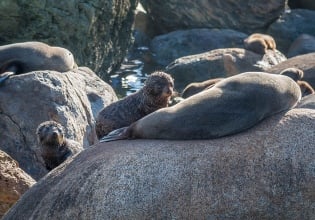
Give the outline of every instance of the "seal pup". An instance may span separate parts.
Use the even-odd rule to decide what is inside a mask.
[[[285,75],[293,79],[300,87],[302,93],[302,97],[305,96],[312,94],[314,94],[315,92],[312,86],[307,82],[302,80],[304,76],[304,74],[303,70],[293,67],[289,68],[287,68],[280,72],[281,75]]]
[[[254,33],[246,38],[245,40],[244,38],[244,48],[248,50],[252,51],[258,54],[264,54],[268,51],[266,50],[274,50],[276,49],[276,45],[275,41],[273,37],[269,35],[257,33]]]
[[[210,79],[205,81],[199,82],[194,82],[187,85],[184,89],[181,95],[182,98],[187,98],[202,91],[211,87],[215,84],[225,78],[213,78],[215,79]]]
[[[210,88],[192,96],[171,107],[160,109],[146,116],[127,127],[116,130],[101,139],[100,142],[131,138],[154,139],[174,139],[178,140],[197,139],[212,139],[234,134],[250,128],[258,123],[267,117],[294,107],[301,98],[301,92],[297,83],[290,78],[286,76],[261,72],[245,72],[222,80]]]
[[[58,166],[68,158],[82,151],[83,147],[78,142],[68,139],[64,137],[64,130],[61,124],[54,121],[45,121],[39,125],[36,131],[38,142],[40,146],[41,154],[44,160],[46,168],[50,171],[51,170]]]
[[[164,72],[160,71],[156,71],[149,75],[144,84],[143,88],[132,94],[116,102],[111,104],[100,111],[96,119],[96,134],[99,139],[113,130],[123,127],[128,126],[132,123],[138,120],[148,114],[155,111],[160,108],[167,107],[174,90],[174,82],[172,77],[168,74]]]
[[[12,75],[25,73],[33,71],[42,70],[52,70],[60,72],[65,72],[78,67],[74,60],[73,54],[68,50],[64,48],[60,47],[48,46],[50,45],[40,42],[32,41],[28,42],[17,43],[0,46],[0,74],[2,75],[0,78],[0,83],[3,82]]]

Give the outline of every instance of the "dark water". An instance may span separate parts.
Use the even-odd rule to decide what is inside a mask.
[[[142,88],[145,80],[146,80],[147,76],[151,74],[154,70],[159,70],[163,68],[149,61],[152,55],[148,48],[149,47],[139,47],[137,48],[133,48],[122,64],[119,70],[115,72],[115,74],[110,76],[110,83],[119,98],[122,98],[133,93]]]

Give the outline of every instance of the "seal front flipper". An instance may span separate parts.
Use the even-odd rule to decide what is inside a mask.
[[[11,65],[11,66],[5,68],[4,72],[2,73],[1,74],[0,81],[0,85],[3,84],[5,80],[6,80],[11,76],[17,74],[17,73],[19,69],[19,67],[15,65]],[[3,69],[3,68],[4,67],[0,68]]]
[[[118,140],[127,139],[129,138],[128,131],[129,131],[128,128],[130,127],[124,127],[114,130],[105,136],[100,139],[100,142],[108,142]]]

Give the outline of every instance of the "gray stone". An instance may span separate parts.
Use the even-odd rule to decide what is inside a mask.
[[[39,148],[37,140],[36,129],[39,124],[48,120],[54,120],[60,123],[65,129],[66,137],[73,140],[77,141],[85,147],[94,144],[97,140],[94,127],[96,114],[104,107],[117,100],[117,97],[112,88],[87,67],[81,67],[77,70],[62,73],[51,71],[38,71],[14,76],[7,80],[0,88],[0,149],[4,151],[19,162],[21,168],[37,180],[48,172],[47,171],[39,154]]]
[[[41,41],[51,45],[61,46],[70,50],[74,55],[79,66],[88,66],[100,76],[104,78],[106,74],[110,73],[117,69],[125,56],[132,40],[132,26],[134,17],[134,13],[138,0],[100,0],[82,1],[76,0],[58,1],[48,0],[43,2],[42,0],[30,0],[26,1],[14,0],[1,0],[0,7],[0,15],[1,13],[0,30],[1,34],[0,41],[1,45],[12,43],[27,41]]]
[[[166,33],[172,31],[183,29],[200,28],[200,27],[209,28],[226,28],[238,30],[246,33],[259,32],[265,29],[271,23],[277,19],[283,12],[286,4],[286,0],[270,0],[267,4],[265,0],[248,1],[222,0],[201,1],[189,0],[162,0],[158,1],[154,0],[143,0],[141,3],[151,17],[154,22],[152,25],[156,28],[158,33]]]
[[[293,109],[286,113],[282,113],[266,120],[246,132],[231,136],[214,140],[195,141],[131,140],[120,141],[98,144],[87,149],[74,158],[51,172],[27,192],[23,196],[7,214],[4,219],[156,219],[315,219],[315,164],[314,160],[315,150],[314,146],[315,110],[307,109]]]
[[[278,50],[285,54],[287,53],[290,46],[297,37],[302,34],[309,34],[315,36],[315,22],[314,24],[315,11],[308,10],[302,9],[295,9],[293,10],[288,10],[275,22],[270,25],[267,31],[269,35],[273,36],[276,41]]]
[[[299,55],[315,52],[315,37],[311,35],[305,34],[301,34],[298,38],[294,40],[294,41],[290,46],[288,50],[287,57],[293,57]]]
[[[247,36],[246,34],[232,30],[226,29],[207,29],[199,29],[181,30],[158,36],[155,37],[151,42],[150,48],[153,54],[154,54],[153,58],[156,63],[160,65],[166,66],[167,65],[176,59],[184,56],[197,54],[220,48],[243,47],[243,41]]]

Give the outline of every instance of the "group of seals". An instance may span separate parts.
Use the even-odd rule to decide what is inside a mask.
[[[64,130],[61,124],[54,121],[45,121],[39,125],[36,131],[37,136],[39,145],[40,145],[41,155],[44,160],[46,168],[50,171],[51,170],[58,166],[68,158],[73,155],[82,151],[83,147],[78,142],[68,139],[64,137]]]
[[[174,82],[172,77],[168,74],[164,72],[160,71],[156,71],[149,75],[142,89],[116,102],[111,104],[100,111],[96,119],[96,134],[99,139],[107,134],[112,131],[119,128],[127,126],[143,117],[148,114],[155,111],[160,108],[167,107],[171,97],[173,93],[174,86]]]
[[[276,49],[276,45],[275,41],[273,37],[269,35],[257,33],[253,33],[255,34],[252,34],[245,39],[244,40],[244,48],[248,50],[252,51],[258,54],[264,54],[269,50],[274,50]]]
[[[70,51],[64,48],[60,47],[54,47],[44,43],[35,41],[33,42],[27,42],[17,43],[0,46],[0,83],[4,82],[10,75],[25,73],[38,70],[52,70],[60,72],[65,72],[75,68],[77,65],[75,62],[73,55]]]
[[[132,138],[155,139],[176,139],[180,140],[189,139],[211,139],[233,134],[243,131],[255,125],[262,120],[267,117],[294,107],[301,98],[301,91],[297,83],[289,77],[278,74],[273,74],[261,72],[246,72],[223,79],[210,88],[194,95],[171,107],[160,109],[135,122],[128,127],[123,128],[113,131],[109,134],[100,140],[100,142]]]

